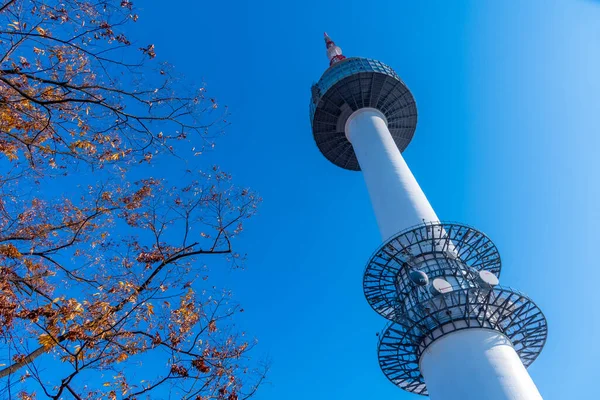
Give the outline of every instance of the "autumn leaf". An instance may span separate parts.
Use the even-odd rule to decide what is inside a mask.
[[[215,332],[217,331],[217,327],[216,322],[215,320],[211,320],[208,326],[209,332]]]
[[[154,50],[154,46],[155,45],[151,44],[144,48],[140,48],[140,49],[144,54],[148,55],[151,59],[157,56]]]
[[[1,245],[0,248],[0,255],[3,255],[9,258],[19,258],[23,256],[13,244],[8,244],[6,245]]]
[[[43,346],[46,351],[48,351],[53,348],[57,344],[55,339],[51,336],[47,334],[41,334],[38,338],[38,340],[39,344]]]

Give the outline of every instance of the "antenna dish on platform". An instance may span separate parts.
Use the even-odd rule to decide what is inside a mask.
[[[482,270],[480,271],[479,272],[479,278],[483,283],[488,285],[491,286],[495,286],[499,284],[499,280],[496,275],[486,270]]]
[[[445,279],[439,278],[435,278],[432,282],[432,288],[431,288],[435,295],[436,294],[440,294],[447,293],[453,291],[452,285],[447,281]]]

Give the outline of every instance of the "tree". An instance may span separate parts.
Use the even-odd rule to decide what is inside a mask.
[[[222,257],[237,266],[244,259],[233,251],[232,243],[248,218],[254,215],[260,199],[252,191],[233,185],[230,175],[213,166],[208,172],[186,171],[186,183],[175,187],[159,177],[148,176],[147,164],[166,158],[180,159],[182,146],[193,146],[197,155],[209,145],[227,123],[215,100],[207,97],[204,87],[190,93],[166,65],[156,65],[154,45],[134,46],[125,35],[126,27],[139,19],[130,0],[102,0],[95,2],[79,0],[6,0],[0,7],[0,334],[4,365],[0,366],[5,395],[12,396],[17,384],[21,385],[20,398],[141,398],[161,396],[166,387],[185,398],[231,400],[250,397],[264,377],[264,369],[249,361],[248,352],[253,345],[231,323],[232,315],[243,310],[229,302],[229,293],[209,286],[207,269],[198,266],[203,257]]]

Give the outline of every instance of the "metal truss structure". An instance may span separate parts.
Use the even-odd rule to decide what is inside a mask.
[[[497,248],[487,236],[472,227],[456,223],[427,223],[404,231],[388,240],[372,257],[366,268],[363,281],[364,292],[368,302],[379,314],[392,321],[381,335],[378,348],[380,366],[387,377],[395,384],[405,390],[418,394],[426,395],[427,391],[423,377],[419,369],[419,358],[431,343],[445,335],[462,329],[477,328],[490,329],[502,333],[511,343],[525,366],[530,365],[541,352],[547,338],[547,322],[541,310],[525,295],[513,289],[489,284],[481,279],[480,271],[486,271],[499,278],[501,262]],[[411,276],[411,271],[420,271],[433,281],[438,278],[449,285],[436,289],[432,283],[417,283]]]
[[[389,324],[380,337],[378,349],[380,367],[389,380],[404,390],[418,394],[427,395],[427,391],[423,377],[419,370],[419,360],[421,355],[431,343],[445,335],[463,329],[479,328],[492,329],[504,334],[510,342],[526,367],[532,363],[540,353],[545,343],[547,335],[546,319],[540,309],[525,295],[513,289],[498,286],[493,288],[466,288],[455,287],[448,293],[441,294],[412,308],[408,314]]]

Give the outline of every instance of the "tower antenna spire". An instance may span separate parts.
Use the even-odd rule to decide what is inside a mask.
[[[328,58],[330,62],[330,66],[334,65],[334,64],[343,60],[346,58],[342,53],[342,49],[338,46],[335,43],[329,36],[326,31],[324,34],[324,38],[326,46],[326,53]]]

